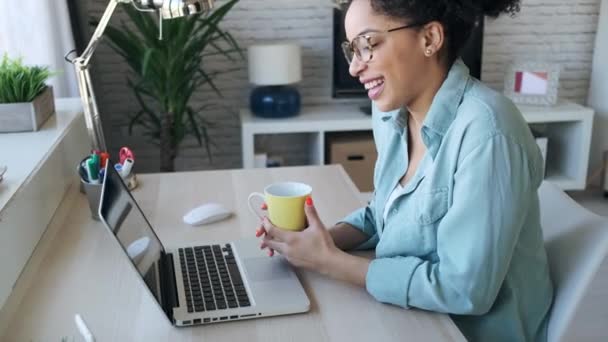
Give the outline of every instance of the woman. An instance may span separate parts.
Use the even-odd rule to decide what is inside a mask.
[[[309,227],[301,232],[289,232],[278,229],[265,218],[256,235],[265,235],[261,247],[278,251],[293,265],[310,269],[362,286],[379,301],[396,305],[449,313],[465,336],[472,341],[544,341],[553,292],[542,238],[537,190],[543,177],[542,157],[522,115],[510,101],[471,77],[458,55],[476,20],[483,15],[495,17],[502,13],[514,13],[519,10],[519,1],[443,0],[353,0],[344,19],[349,42],[344,45],[350,63],[350,73],[364,84],[374,105],[373,128],[378,154],[374,177],[375,193],[370,205],[353,213],[328,231],[319,219],[310,198],[305,206]],[[344,250],[375,247],[377,259],[369,260],[347,254]]]

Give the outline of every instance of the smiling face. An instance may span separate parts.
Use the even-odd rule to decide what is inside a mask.
[[[350,6],[345,17],[345,30],[349,42],[359,35],[369,35],[373,50],[373,58],[365,64],[355,57],[349,67],[350,75],[357,78],[364,84],[369,96],[381,111],[389,111],[409,106],[418,97],[425,85],[425,78],[430,64],[424,53],[424,41],[418,28],[409,28],[386,33],[381,32],[400,27],[411,23],[376,13],[372,8],[369,0],[354,0]]]

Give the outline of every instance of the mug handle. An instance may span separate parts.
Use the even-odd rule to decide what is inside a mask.
[[[248,201],[248,205],[251,212],[262,220],[264,216],[257,211],[255,206],[253,205],[252,200],[255,198],[259,198],[262,200],[262,204],[265,200],[265,196],[263,194],[256,192],[249,194]]]

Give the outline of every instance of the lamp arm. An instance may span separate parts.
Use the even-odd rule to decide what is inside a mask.
[[[141,2],[145,0],[110,0],[108,5],[95,30],[87,46],[82,54],[71,61],[75,68],[81,100],[83,105],[84,114],[87,130],[92,142],[92,150],[107,151],[102,126],[89,72],[89,66],[91,58],[100,41],[113,13],[119,3],[133,4],[138,11],[159,11],[162,35],[162,19],[169,19],[202,12],[207,12],[211,10],[213,6],[214,0],[147,0],[143,3]]]
[[[78,57],[72,60],[76,73],[80,95],[83,107],[86,126],[92,145],[93,150],[107,151],[101,122],[99,117],[99,113],[89,71],[90,60],[101,39],[110,19],[119,3],[129,3],[133,0],[110,0],[110,1],[84,52]]]
[[[82,59],[81,63],[88,65],[93,54],[102,37],[109,22],[116,8],[119,3],[132,3],[132,0],[110,0],[110,1],[93,34],[89,42],[89,43],[80,57]]]

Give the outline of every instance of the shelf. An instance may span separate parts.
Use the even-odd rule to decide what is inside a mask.
[[[517,106],[527,122],[531,124],[538,123],[543,123],[554,122],[552,123],[562,122],[583,121],[590,117],[592,117],[594,112],[593,109],[585,107],[575,103],[564,101],[560,101],[554,106],[542,106],[520,105]]]
[[[561,101],[552,106],[517,105],[525,120],[548,139],[546,169],[547,167],[547,180],[554,182],[564,190],[581,190],[585,188],[589,158],[594,110],[568,101]],[[300,148],[311,156],[307,159],[311,164],[322,165],[325,161],[325,135],[329,132],[347,132],[372,130],[372,121],[370,116],[361,112],[356,105],[333,104],[322,106],[305,106],[297,117],[282,119],[266,119],[253,116],[247,109],[241,109],[243,168],[253,168],[253,156],[256,152],[256,140],[263,135],[282,135],[287,142],[289,134],[308,134],[313,139]]]
[[[321,156],[316,152],[320,149],[318,145],[322,139],[317,132],[293,132],[289,133],[257,134],[254,143],[254,150],[258,153],[266,153],[268,158],[275,157],[281,157],[282,161],[281,166],[294,166],[317,165],[322,164]],[[298,149],[298,153],[293,153],[291,149],[292,145],[304,146],[308,148]]]
[[[299,115],[291,118],[277,119],[270,119],[253,116],[247,108],[240,111],[241,125],[250,133],[256,134],[273,133],[291,133],[321,131],[338,131],[367,130],[371,130],[371,116],[363,113],[357,106],[347,105],[329,105],[325,106],[313,106],[303,107]]]
[[[545,178],[545,180],[550,182],[554,184],[563,189],[578,189],[581,187],[580,183],[577,179],[563,175],[557,174],[548,174]]]

